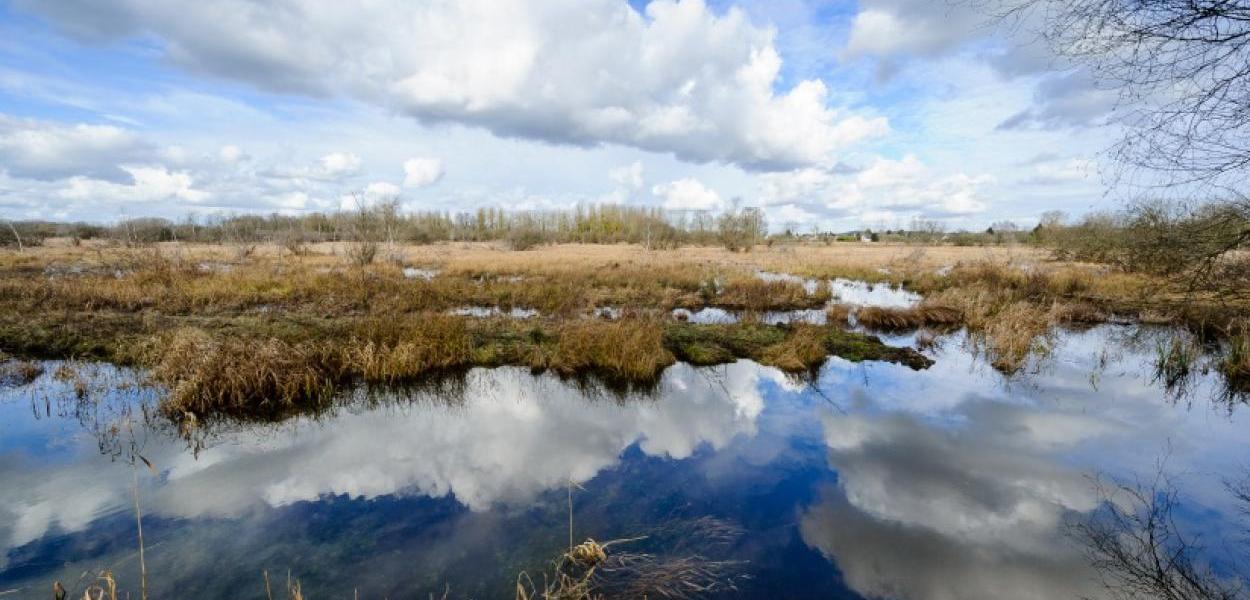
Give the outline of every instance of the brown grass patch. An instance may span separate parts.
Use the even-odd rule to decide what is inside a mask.
[[[825,314],[827,322],[831,324],[847,324],[853,309],[852,305],[842,304],[832,304],[826,308]]]
[[[916,310],[912,309],[877,307],[870,306],[859,309],[856,313],[856,320],[866,328],[882,331],[899,331],[918,328],[922,323],[921,316]]]
[[[613,322],[588,320],[565,323],[556,328],[554,350],[547,359],[535,365],[550,368],[560,374],[571,375],[584,371],[590,371],[611,379],[636,382],[654,382],[662,369],[675,361],[674,356],[663,346],[664,328],[660,321],[641,319],[624,319]]]
[[[1106,322],[1109,317],[1107,312],[1088,302],[1055,302],[1052,306],[1050,312],[1050,319],[1056,323],[1071,324],[1094,324]]]
[[[767,281],[754,278],[730,280],[721,292],[713,297],[709,303],[718,306],[731,309],[761,311],[770,310],[783,310],[818,307],[824,305],[830,296],[827,290],[809,295],[801,283],[793,281]]]
[[[296,404],[328,400],[333,394],[335,381],[340,375],[341,367],[333,353],[310,344],[290,344],[273,338],[265,340],[217,339],[202,330],[186,328],[176,331],[151,345],[149,358],[153,379],[170,387],[170,393],[164,404],[166,409],[178,413],[206,414],[225,410],[244,414],[274,414],[291,410]]]
[[[957,326],[963,323],[963,314],[959,309],[949,306],[926,303],[910,308],[865,307],[856,312],[856,320],[866,328],[881,331],[905,331],[917,329],[923,326],[929,326],[941,329]]]
[[[799,372],[813,369],[823,363],[829,354],[826,328],[807,324],[797,324],[791,327],[790,335],[783,341],[766,348],[760,358],[762,363],[773,366],[788,372]]]
[[[1049,347],[1049,341],[1046,337],[1050,330],[1050,322],[1046,312],[1038,310],[1037,306],[1024,301],[1018,301],[996,312],[992,321],[982,332],[984,348],[992,366],[1005,373],[1011,374],[1023,367],[1031,355],[1045,353]]]

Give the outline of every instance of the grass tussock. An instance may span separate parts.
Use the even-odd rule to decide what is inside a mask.
[[[556,341],[549,366],[558,373],[570,375],[590,371],[611,379],[644,383],[654,381],[662,369],[673,363],[675,358],[663,345],[664,327],[659,321],[646,319],[632,319],[612,322],[594,321],[575,321],[563,324],[556,329]]]
[[[1076,302],[1055,302],[1050,309],[1050,317],[1053,322],[1071,325],[1090,325],[1106,322],[1111,315],[1090,302]]]
[[[170,392],[165,404],[166,410],[199,414],[223,412],[275,414],[288,411],[301,403],[320,403],[330,399],[342,368],[334,353],[310,344],[291,344],[273,338],[264,340],[218,339],[199,329],[185,328],[154,340],[149,348],[152,379],[167,386]]]
[[[764,350],[761,356],[763,363],[771,365],[788,372],[797,372],[814,369],[824,362],[829,353],[826,328],[810,325],[800,324],[794,326],[790,335],[783,341],[773,345]]]
[[[1044,355],[1049,350],[1051,325],[1047,313],[1038,311],[1036,306],[1028,302],[1018,301],[996,312],[992,321],[984,328],[982,338],[986,353],[993,367],[1005,373],[1014,373],[1023,367],[1032,355]]]
[[[397,383],[411,380],[429,372],[461,368],[474,363],[474,338],[465,319],[441,315],[430,315],[417,322],[406,323],[401,319],[371,318],[358,327],[359,333],[342,345],[339,351],[341,364],[368,383]]]
[[[729,281],[720,292],[710,298],[712,304],[728,309],[758,311],[771,310],[785,310],[822,307],[828,300],[831,295],[826,288],[810,295],[801,283],[793,281],[767,281],[756,278],[743,278]]]
[[[833,324],[847,324],[850,316],[853,311],[853,307],[847,304],[840,304],[832,304],[827,307],[825,311],[827,322]]]
[[[948,306],[925,303],[914,307],[909,308],[865,307],[856,311],[855,316],[858,323],[869,329],[881,331],[908,331],[927,326],[938,329],[957,326],[963,322],[961,310]]]

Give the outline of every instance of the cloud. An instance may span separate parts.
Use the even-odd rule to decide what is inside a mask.
[[[361,158],[355,154],[339,152],[324,155],[320,160],[321,169],[318,174],[329,179],[337,179],[356,174],[360,171],[361,163]]]
[[[66,124],[40,120],[20,119],[0,114],[0,167],[12,176],[44,180],[53,180],[73,176],[80,176],[114,180],[126,178],[126,172],[118,166],[121,162],[145,160],[154,156],[153,148],[129,130],[110,125]]]
[[[226,145],[221,147],[218,153],[218,157],[224,162],[229,163],[235,163],[248,158],[244,152],[237,145]]]
[[[839,189],[837,195],[829,203],[830,208],[846,209],[855,206],[870,208],[877,211],[894,210],[913,211],[929,216],[971,215],[985,211],[988,206],[982,195],[984,187],[994,182],[994,178],[987,175],[970,175],[963,173],[937,174],[913,155],[908,155],[900,160],[879,158],[855,176],[853,180]]]
[[[954,49],[969,39],[979,24],[983,23],[984,17],[953,3],[924,0],[864,0],[859,3],[859,10],[851,21],[851,30],[843,53],[849,56],[873,55],[884,56],[904,54],[933,55]]]
[[[1024,177],[1023,182],[1030,184],[1049,185],[1085,181],[1097,174],[1097,164],[1088,159],[1078,158],[1067,158],[1056,156],[1041,156],[1030,162],[1028,174]]]
[[[970,175],[961,172],[944,173],[927,166],[912,154],[897,160],[879,156],[862,169],[801,169],[783,173],[772,173],[758,176],[758,202],[766,206],[804,205],[810,207],[820,206],[826,216],[856,215],[864,222],[899,220],[911,216],[942,218],[977,215],[989,209],[985,195],[986,189],[995,179],[987,175]],[[790,207],[785,212],[775,211],[778,218],[800,220],[810,208],[801,213]]]
[[[167,200],[182,200],[193,203],[202,202],[209,198],[210,194],[194,187],[193,177],[185,172],[172,172],[163,166],[124,166],[120,168],[131,176],[131,181],[127,183],[119,183],[80,176],[70,178],[67,186],[59,191],[60,197],[70,200],[124,203],[139,202],[153,202]]]
[[[365,187],[365,194],[371,197],[382,198],[397,196],[401,193],[400,187],[394,184],[387,182],[374,182]]]
[[[413,158],[404,162],[403,167],[405,175],[403,186],[409,188],[421,188],[434,184],[444,176],[444,169],[442,161],[434,158]]]
[[[634,161],[633,163],[612,169],[609,173],[609,178],[620,187],[630,190],[641,190],[644,184],[644,170],[641,161]]]
[[[775,30],[754,25],[737,7],[717,14],[701,0],[655,0],[641,13],[617,0],[480,0],[419,5],[393,0],[352,7],[312,0],[282,0],[261,4],[245,0],[208,3],[185,0],[157,3],[134,0],[73,1],[61,3],[22,3],[72,35],[95,41],[151,35],[159,39],[166,59],[187,69],[246,82],[263,89],[312,95],[338,95],[397,109],[426,122],[450,121],[486,128],[496,134],[575,145],[619,144],[673,155],[688,161],[733,163],[751,169],[784,169],[832,162],[834,152],[889,131],[887,119],[830,107],[829,91],[820,79],[805,79],[781,87],[782,61],[774,45]]]
[[[1057,465],[1050,453],[1064,451],[1114,430],[1105,421],[1084,414],[1041,411],[1026,406],[974,401],[958,409],[963,425],[952,428],[938,427],[914,416],[898,414],[829,416],[825,421],[825,437],[830,449],[830,464],[839,474],[839,489],[825,489],[821,500],[801,517],[802,539],[835,561],[851,587],[865,596],[910,598],[916,600],[1001,598],[1004,589],[1020,598],[1083,597],[1100,588],[1082,554],[1061,534],[1067,517],[1091,510],[1098,504],[1093,488],[1080,472]]]
[[[694,178],[685,178],[674,181],[657,185],[652,188],[653,194],[663,198],[663,207],[672,210],[719,210],[725,205],[719,194]]]
[[[173,518],[215,516],[238,517],[258,507],[287,505],[333,494],[370,499],[388,495],[451,496],[472,510],[486,510],[498,504],[524,504],[545,491],[588,480],[618,463],[622,452],[635,445],[648,456],[688,459],[700,446],[722,449],[738,436],[754,436],[765,403],[758,388],[761,377],[781,377],[775,371],[744,362],[727,365],[720,378],[686,365],[675,365],[662,375],[665,403],[588,401],[582,390],[550,376],[533,377],[526,368],[475,370],[468,375],[462,402],[449,403],[433,394],[366,411],[342,413],[324,427],[226,433],[233,441],[209,446],[194,457],[177,437],[150,438],[144,455],[163,470],[159,483],[145,492],[145,513]],[[37,539],[54,527],[65,533],[83,530],[97,518],[126,506],[131,492],[127,479],[99,467],[99,451],[93,436],[75,436],[67,450],[74,455],[48,469],[32,469],[24,456],[0,452],[0,478],[10,485],[0,486],[0,558],[10,549]]]
[[[1013,115],[998,126],[1002,130],[1025,129],[1039,129],[1086,128],[1104,124],[1119,100],[1118,93],[1100,88],[1089,75],[1078,70],[1046,77],[1035,87],[1033,105]]]

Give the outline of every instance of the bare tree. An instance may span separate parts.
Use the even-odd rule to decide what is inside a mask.
[[[1201,557],[1203,549],[1196,540],[1183,534],[1173,516],[1179,502],[1179,494],[1173,481],[1164,474],[1162,464],[1153,481],[1147,483],[1105,485],[1101,482],[1096,485],[1102,504],[1088,519],[1072,524],[1070,534],[1080,543],[1110,596],[1127,600],[1143,599],[1194,600],[1244,600],[1248,596],[1241,580],[1217,574]]]
[[[346,255],[352,263],[358,266],[366,266],[373,263],[379,251],[382,240],[386,233],[383,221],[375,211],[370,209],[363,193],[352,193],[352,198],[356,206],[356,210],[347,215],[347,225],[346,238],[350,241],[345,249]]]
[[[1121,122],[1128,125],[1125,136],[1112,152],[1122,163],[1145,168],[1152,178],[1162,176],[1164,185],[1196,183],[1232,191],[1244,186],[1244,172],[1250,165],[1250,50],[1250,4],[1237,0],[970,0],[975,5],[1003,20],[1037,35],[1066,66],[1081,67],[1102,87],[1120,94]]]
[[[1129,182],[1156,195],[1170,195],[1191,200],[1179,210],[1161,211],[1158,206],[1143,202],[1129,208],[1130,219],[1145,228],[1126,238],[1165,262],[1133,260],[1139,264],[1164,266],[1188,277],[1190,290],[1203,289],[1241,296],[1250,278],[1250,263],[1234,251],[1250,246],[1250,83],[1250,3],[1243,0],[967,0],[1000,21],[1036,34],[1066,67],[1082,69],[1098,86],[1119,94],[1118,119],[1125,132],[1109,153],[1117,166],[1116,182]]]

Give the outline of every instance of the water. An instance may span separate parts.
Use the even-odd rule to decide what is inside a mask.
[[[439,274],[439,270],[435,269],[420,268],[409,266],[405,266],[402,270],[403,276],[408,279],[420,279],[426,281],[430,281]]]
[[[756,277],[765,281],[787,281],[801,284],[809,295],[815,295],[822,285],[826,285],[831,294],[830,304],[845,304],[859,307],[910,308],[919,303],[923,298],[918,294],[886,283],[872,283],[860,280],[837,278],[827,281],[800,277],[792,274],[762,271],[757,271]],[[888,275],[888,270],[878,270]]]
[[[889,308],[910,308],[919,303],[922,299],[920,295],[902,288],[883,283],[870,283],[858,280],[838,278],[830,281],[830,289],[833,296],[832,303],[840,303],[858,306],[869,306]]]
[[[506,310],[496,306],[465,306],[450,310],[449,314],[460,316],[465,316],[481,318],[496,317],[502,316],[519,319],[526,319],[538,316],[539,312],[535,309],[520,307],[512,307]]]
[[[814,387],[747,361],[702,370],[678,364],[666,372],[654,396],[624,399],[515,368],[476,370],[439,390],[353,403],[330,415],[265,426],[215,428],[198,453],[161,421],[134,429],[135,443],[159,474],[138,465],[152,597],[263,598],[263,570],[281,582],[289,569],[316,598],[416,598],[437,597],[511,597],[519,569],[536,573],[567,543],[568,499],[572,489],[576,539],[650,536],[631,548],[664,556],[697,551],[711,560],[732,561],[739,597],[1032,598],[1101,597],[1096,577],[1063,527],[1098,506],[1091,478],[1152,477],[1160,460],[1176,478],[1185,503],[1177,522],[1222,554],[1241,540],[1237,506],[1222,481],[1244,473],[1250,448],[1245,411],[1210,402],[1216,382],[1201,375],[1179,403],[1150,381],[1150,340],[1134,344],[1132,327],[1106,326],[1063,336],[1054,356],[1032,376],[1008,381],[968,352],[957,333],[932,350],[937,364],[922,372],[889,364],[828,361]],[[103,368],[91,402],[77,402],[72,385],[56,380],[53,364],[33,385],[0,390],[0,590],[21,597],[43,596],[54,578],[73,583],[85,569],[113,568],[126,590],[138,589],[131,467],[125,460],[131,434],[104,428],[157,393],[144,388],[106,391],[134,375]]]

